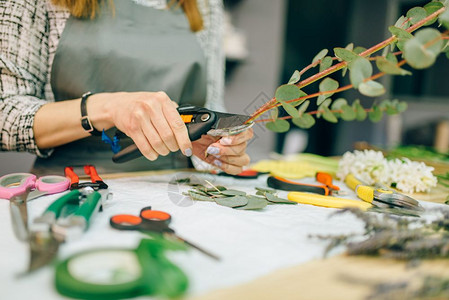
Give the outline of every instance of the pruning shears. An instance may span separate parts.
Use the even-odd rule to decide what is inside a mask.
[[[321,184],[308,184],[290,180],[277,176],[272,176],[268,177],[267,181],[267,185],[272,188],[282,190],[288,191],[305,192],[328,196],[329,195],[336,195],[341,194],[340,188],[332,183],[332,175],[328,173],[324,172],[317,172],[315,176],[316,180]]]
[[[190,140],[193,141],[200,139],[203,134],[214,136],[226,136],[235,135],[244,131],[252,127],[255,123],[251,122],[245,123],[251,116],[244,115],[225,113],[213,111],[205,108],[194,106],[180,106],[177,109],[187,128]],[[122,163],[141,157],[141,153],[135,144],[133,144],[114,155],[112,159],[115,163]]]

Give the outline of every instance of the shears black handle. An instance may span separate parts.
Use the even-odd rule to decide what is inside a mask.
[[[187,106],[181,106],[177,108],[178,111],[187,128],[189,137],[191,141],[194,141],[200,139],[202,135],[207,133],[213,126],[216,122],[216,114],[208,109],[189,105]],[[113,162],[118,163],[123,163],[143,156],[135,144],[132,144],[126,148],[116,154],[112,158]]]

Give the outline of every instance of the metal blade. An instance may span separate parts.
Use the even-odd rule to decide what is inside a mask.
[[[37,232],[31,234],[30,243],[30,262],[28,272],[31,272],[52,262],[52,261],[57,254],[61,242],[55,239],[50,232]]]
[[[224,129],[231,128],[239,126],[244,125],[246,121],[250,118],[250,116],[234,114],[218,113],[217,114],[218,122],[214,125],[214,129]]]
[[[13,230],[16,236],[20,241],[24,241],[28,239],[28,224],[27,201],[27,197],[31,189],[27,189],[26,193],[13,197],[10,201],[10,211]]]

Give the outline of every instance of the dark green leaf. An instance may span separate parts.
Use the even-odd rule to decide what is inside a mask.
[[[324,58],[328,53],[328,49],[324,49],[320,51],[314,58],[312,62],[312,64],[313,64]]]
[[[373,71],[373,67],[368,59],[361,57],[359,57],[353,61],[349,64],[350,74],[350,80],[354,88],[358,89],[359,85],[366,79],[372,76]]]
[[[355,110],[356,114],[356,119],[359,121],[364,121],[366,118],[367,117],[367,113],[360,103],[360,100],[356,100],[353,104],[353,109]]]
[[[261,197],[255,196],[246,196],[247,200],[248,198],[248,203],[244,206],[238,207],[235,209],[244,210],[257,210],[265,208],[267,205],[268,204],[266,199]]]
[[[372,107],[372,111],[369,112],[369,119],[373,122],[378,122],[382,119],[383,115],[383,113],[379,106],[375,105]]]
[[[411,75],[411,72],[408,71],[401,68],[395,63],[392,62],[386,58],[381,56],[379,56],[376,60],[376,64],[380,71],[381,71],[388,74],[399,75]]]
[[[255,188],[258,192],[267,193],[273,194],[277,192],[276,191],[275,189],[267,188],[255,187]]]
[[[330,109],[326,107],[322,110],[324,110],[323,117],[326,121],[333,123],[337,123],[338,121],[338,120],[334,114],[329,110]]]
[[[246,192],[237,190],[228,189],[226,190],[220,192],[220,193],[227,196],[245,196],[246,194]]]
[[[335,48],[334,49],[335,56],[341,60],[348,62],[351,62],[357,59],[359,56],[353,52],[344,48],[337,48],[339,47]]]
[[[320,92],[327,92],[336,90],[339,86],[339,83],[335,80],[331,78],[326,78],[320,83],[319,88]],[[331,97],[334,93],[327,93],[329,94],[321,95],[319,96],[317,102],[318,105],[321,105],[327,98]]]
[[[372,97],[376,97],[384,94],[386,91],[383,85],[378,82],[374,81],[366,81],[368,82],[364,82],[359,85],[359,92],[364,95],[367,96]]]
[[[289,130],[290,126],[289,122],[285,120],[281,119],[277,119],[276,121],[266,123],[266,125],[267,129],[272,130],[270,131],[281,133],[286,132]]]
[[[196,192],[189,190],[188,193],[191,199],[193,200],[202,201],[206,201],[213,202],[214,200],[214,199],[208,196],[205,196]]]
[[[293,84],[297,83],[300,79],[301,75],[300,77],[300,72],[297,70],[296,69],[288,82],[288,84]]]
[[[266,193],[265,196],[268,201],[272,203],[283,204],[297,204],[297,203],[286,199],[280,198],[272,194],[268,193]]]
[[[308,114],[304,114],[299,118],[293,118],[292,121],[295,125],[301,128],[306,129],[311,128],[316,122],[313,116],[312,116]]]
[[[440,9],[445,6],[440,2],[430,2],[424,6],[424,8],[426,11],[428,16],[432,14]],[[424,26],[428,26],[434,23],[438,18],[436,18],[426,23]]]
[[[300,117],[304,114],[309,106],[310,102],[311,101],[307,100],[305,101],[300,105],[298,109],[298,114],[299,112]]]
[[[406,16],[413,25],[419,22],[427,17],[427,12],[424,8],[420,7],[414,7],[407,12]]]
[[[443,40],[438,38],[441,37],[441,33],[437,30],[431,28],[427,28],[417,32],[414,38],[409,40],[405,43],[404,50],[404,57],[410,65],[414,68],[419,69],[423,69],[429,67],[435,63],[437,57],[445,44]]]
[[[242,207],[248,204],[249,201],[248,201],[247,197],[243,196],[234,196],[236,197],[217,198],[215,200],[216,203],[220,205],[233,208]]]
[[[321,62],[320,65],[319,72],[322,72],[327,69],[331,67],[333,62],[332,58],[330,56],[326,56]]]
[[[341,114],[341,118],[346,121],[352,121],[356,119],[356,115],[357,116],[354,108],[348,105],[343,105],[341,108],[342,112]]]

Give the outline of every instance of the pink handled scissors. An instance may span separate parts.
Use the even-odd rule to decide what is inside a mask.
[[[30,173],[13,173],[0,177],[0,198],[7,199],[9,200],[17,196],[24,195],[29,192],[25,197],[26,200],[30,200],[44,195],[62,192],[68,189],[71,181],[66,177],[55,175],[51,175],[40,177],[39,179],[34,175]]]

